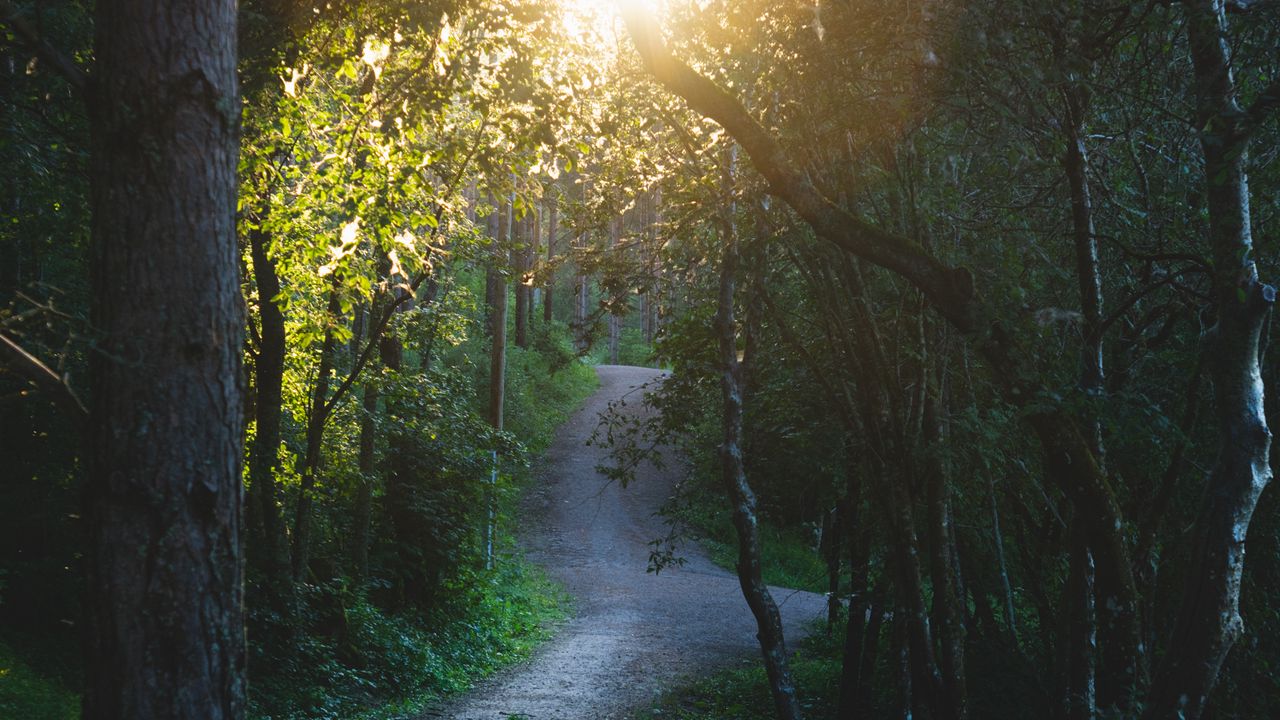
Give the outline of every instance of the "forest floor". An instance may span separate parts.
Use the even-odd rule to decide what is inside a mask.
[[[667,535],[666,523],[656,514],[682,473],[681,463],[672,460],[663,471],[645,463],[626,490],[607,480],[594,469],[607,458],[607,449],[585,446],[609,402],[627,396],[626,412],[641,412],[642,384],[660,379],[660,371],[638,367],[600,366],[601,387],[557,432],[536,486],[529,492],[523,504],[521,542],[531,559],[540,564],[574,597],[573,617],[530,660],[501,673],[471,691],[420,717],[459,720],[620,720],[651,704],[666,691],[758,654],[754,622],[733,574],[714,565],[701,548],[689,542],[679,549],[685,565],[649,574],[649,542]],[[818,594],[774,588],[791,644],[799,639],[817,618],[825,617],[825,599]]]

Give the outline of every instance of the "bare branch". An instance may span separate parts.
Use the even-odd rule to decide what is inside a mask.
[[[6,335],[0,333],[0,368],[7,369],[15,374],[24,378],[38,389],[48,394],[52,402],[67,414],[80,431],[88,417],[88,410],[64,380],[53,370]]]

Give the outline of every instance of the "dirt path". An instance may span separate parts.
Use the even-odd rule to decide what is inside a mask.
[[[664,524],[652,515],[671,491],[673,476],[646,466],[626,491],[606,482],[593,468],[604,460],[605,450],[584,446],[606,404],[659,377],[658,371],[636,367],[601,366],[601,389],[563,426],[549,451],[541,486],[527,498],[523,542],[531,558],[544,566],[575,597],[575,616],[532,659],[497,676],[447,706],[429,712],[423,717],[462,720],[497,720],[513,716],[535,720],[602,720],[626,718],[670,687],[758,653],[754,621],[742,597],[735,576],[713,565],[697,547],[681,548],[687,565],[655,575],[647,574],[648,542],[663,535]],[[800,637],[809,620],[824,615],[823,597],[809,593],[775,589],[791,643]],[[631,412],[639,409],[640,391],[629,396]]]

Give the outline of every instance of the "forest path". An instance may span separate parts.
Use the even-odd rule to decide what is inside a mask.
[[[458,720],[616,720],[629,717],[668,689],[759,653],[754,622],[734,575],[714,565],[700,547],[690,544],[679,549],[687,564],[655,575],[647,572],[649,541],[665,535],[666,526],[654,513],[667,498],[680,471],[678,462],[663,472],[646,463],[625,491],[598,474],[594,468],[605,460],[607,450],[584,445],[609,402],[626,396],[628,413],[641,412],[642,384],[661,379],[659,370],[625,366],[599,366],[600,388],[558,431],[536,487],[525,499],[521,540],[530,557],[567,588],[575,600],[575,615],[530,660],[503,672],[463,696],[422,716]],[[795,645],[812,619],[825,616],[825,598],[812,593],[773,588],[775,599],[780,605],[789,642]]]

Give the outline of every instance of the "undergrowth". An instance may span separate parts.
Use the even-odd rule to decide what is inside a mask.
[[[645,720],[770,720],[776,716],[765,671],[757,658],[743,658],[740,666],[711,675],[687,687],[670,692],[639,716]],[[845,632],[842,623],[835,625],[828,636],[825,628],[817,629],[799,644],[799,649],[792,655],[791,666],[801,707],[807,718],[831,718],[835,716],[841,661],[841,641]]]
[[[250,648],[259,656],[251,664],[250,717],[256,720],[380,720],[413,716],[446,696],[463,690],[496,670],[528,656],[563,616],[568,599],[538,568],[520,556],[513,533],[520,494],[536,474],[537,461],[567,417],[599,386],[594,370],[575,357],[563,328],[534,324],[529,349],[508,345],[505,428],[519,442],[522,458],[504,465],[499,482],[495,570],[485,570],[474,563],[447,580],[435,595],[437,599],[429,611],[390,613],[367,596],[380,590],[356,591],[337,583],[309,587],[310,598],[304,598],[306,631],[276,642]],[[445,355],[445,365],[461,369],[473,379],[475,411],[479,412],[487,393],[487,343],[478,338],[461,344]],[[283,622],[283,618],[266,618],[266,625]]]
[[[79,717],[79,697],[59,681],[47,676],[19,659],[18,655],[10,645],[0,642],[0,718],[10,718],[26,720],[73,720]]]
[[[815,550],[813,538],[802,529],[780,527],[765,517],[758,521],[763,577],[767,585],[822,593],[826,592],[827,566]],[[731,521],[727,502],[722,495],[710,490],[689,492],[679,505],[670,512],[700,540],[714,563],[730,571],[735,571],[737,556],[737,537]]]

